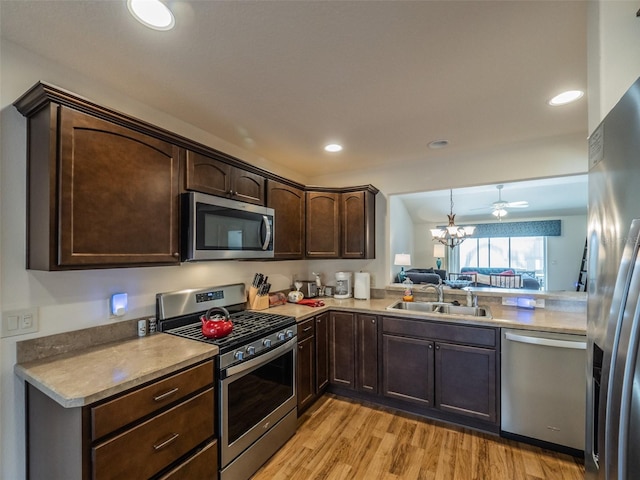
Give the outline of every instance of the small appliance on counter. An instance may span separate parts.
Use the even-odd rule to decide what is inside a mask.
[[[354,275],[354,299],[370,300],[370,274],[367,272],[356,272]]]
[[[349,298],[353,295],[351,294],[352,288],[352,276],[351,272],[336,272],[335,276],[336,278],[336,285],[335,289],[334,298],[342,299]]]
[[[316,281],[305,280],[300,282],[302,285],[299,290],[304,294],[304,298],[313,298],[318,296],[318,292],[317,285]]]

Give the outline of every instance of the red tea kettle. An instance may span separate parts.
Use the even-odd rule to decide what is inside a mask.
[[[202,332],[205,337],[214,339],[226,336],[232,332],[233,324],[229,317],[229,313],[224,307],[211,307],[205,314],[200,317],[202,324]]]

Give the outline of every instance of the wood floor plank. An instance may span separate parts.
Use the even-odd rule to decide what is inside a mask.
[[[584,480],[584,467],[580,459],[492,435],[438,422],[376,405],[364,404],[332,395],[324,395],[300,417],[296,434],[253,476],[252,480],[484,480]]]

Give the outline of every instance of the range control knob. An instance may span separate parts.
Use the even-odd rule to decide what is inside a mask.
[[[234,354],[234,356],[235,360],[239,360],[237,361],[243,360],[244,356],[244,353],[241,351],[236,351]]]
[[[246,353],[249,357],[250,356],[255,354],[255,347],[253,346],[248,346],[246,349]]]
[[[263,346],[267,348],[270,348],[272,343],[271,339],[267,339],[269,338],[263,340]]]
[[[286,337],[289,338],[293,338],[294,333],[293,332],[292,330],[287,330],[286,333]]]
[[[285,333],[283,332],[279,332],[277,335],[277,339],[280,341],[284,341],[285,339]]]

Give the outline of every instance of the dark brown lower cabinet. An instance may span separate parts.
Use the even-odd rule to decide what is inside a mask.
[[[384,360],[383,377],[383,396],[427,406],[433,406],[434,402],[434,342],[427,340],[383,334],[383,356]]]
[[[314,326],[315,320],[311,318],[299,324],[298,329],[297,377],[297,401],[298,411],[301,412],[311,404],[315,399],[317,393],[316,389],[315,374],[316,363]]]
[[[373,315],[342,312],[331,312],[329,326],[330,374],[329,383],[340,387],[372,393],[378,393],[378,321],[377,316]]]
[[[435,343],[435,406],[441,410],[463,415],[474,417],[491,422],[497,422],[496,387],[496,351],[491,349],[445,343]]]
[[[385,316],[382,320],[382,393],[384,397],[410,405],[427,407],[423,413],[459,422],[490,429],[495,428],[499,420],[497,395],[499,387],[498,366],[497,362],[499,351],[499,328],[476,326]]]
[[[311,405],[324,391],[328,384],[328,333],[329,313],[324,313],[299,323],[298,328],[297,382],[297,405],[299,414]]]
[[[326,312],[315,317],[315,336],[316,358],[316,381],[317,393],[320,394],[326,389],[329,383],[329,352],[328,348],[329,338],[329,313]]]

